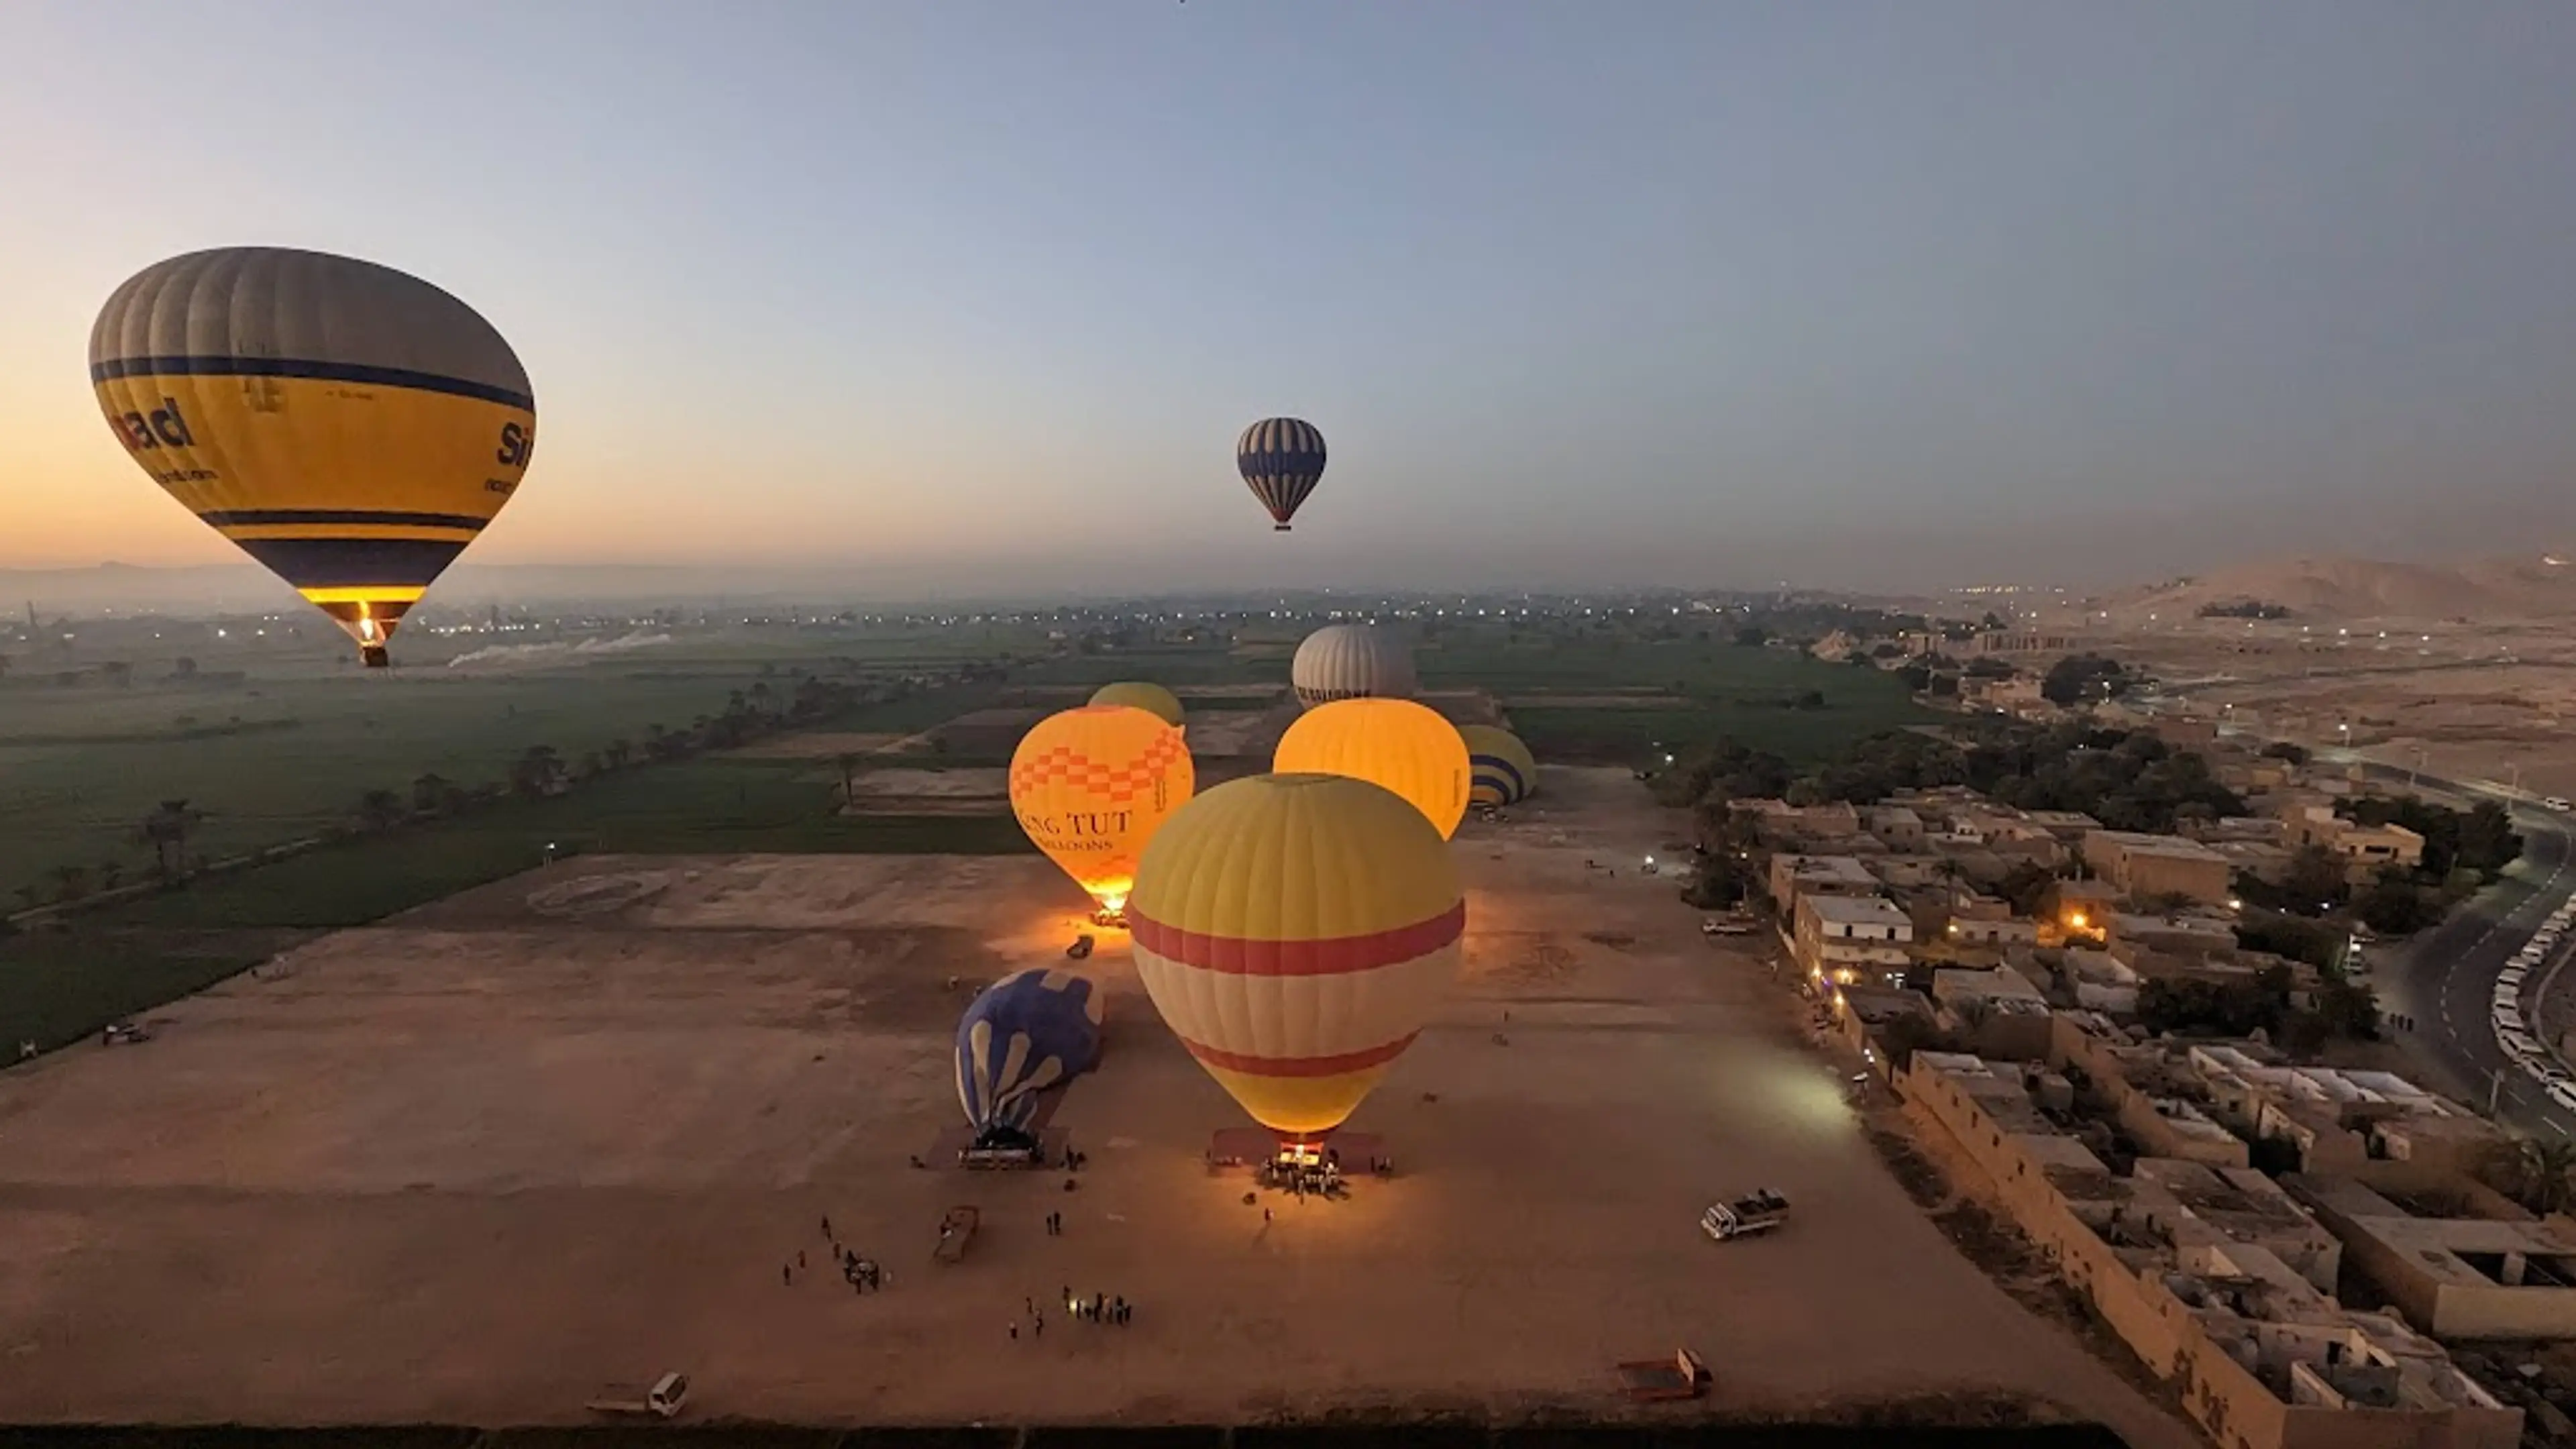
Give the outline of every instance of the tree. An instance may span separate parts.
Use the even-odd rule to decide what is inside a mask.
[[[1891,1069],[1900,1072],[1909,1068],[1912,1056],[1919,1050],[1941,1050],[1947,1043],[1935,1023],[1918,1014],[1908,1013],[1889,1020],[1879,1033],[1880,1041],[1886,1051]]]
[[[509,781],[512,789],[526,799],[534,799],[553,792],[559,788],[565,769],[553,746],[535,745],[529,747],[510,768]]]
[[[632,743],[623,737],[612,739],[603,749],[602,754],[605,765],[610,771],[621,770],[632,761],[634,749]]]
[[[2052,666],[2043,679],[2041,692],[2044,699],[2061,706],[2116,697],[2127,690],[2131,682],[2125,668],[2109,657],[2087,653],[2067,656]]]
[[[154,848],[156,873],[166,882],[176,880],[185,874],[187,862],[186,845],[204,818],[203,812],[195,810],[185,798],[163,800],[142,822],[140,833],[143,840]]]
[[[2354,900],[2355,913],[2372,930],[2388,936],[2407,936],[2439,919],[2440,907],[2427,901],[2423,893],[2403,869],[2392,866],[2381,869],[2370,886]]]
[[[2049,895],[2055,890],[2057,878],[2052,870],[2036,861],[2024,860],[2012,866],[1996,887],[1997,894],[2010,903],[2016,915],[2037,918],[2047,909]]]
[[[2309,845],[2295,853],[2283,878],[2284,905],[2300,915],[2316,916],[2330,911],[2345,899],[2349,889],[2342,859],[2322,846]]]
[[[1762,647],[1767,643],[1770,636],[1767,630],[1760,626],[1748,625],[1736,629],[1733,634],[1733,643],[1740,647]]]
[[[2566,1212],[2576,1205],[2576,1140],[2522,1136],[2500,1143],[2487,1173],[2527,1208],[2543,1216]]]
[[[121,862],[111,859],[102,862],[96,869],[102,890],[115,891],[120,885],[124,868]]]
[[[392,790],[379,788],[364,791],[358,809],[360,821],[367,829],[380,831],[388,829],[402,821],[406,814],[401,796]]]
[[[845,806],[855,806],[854,779],[857,756],[847,753],[836,756],[835,762],[840,774],[842,786],[841,799]]]
[[[412,809],[421,814],[434,814],[449,810],[457,803],[461,792],[452,782],[434,772],[422,774],[412,782]]]
[[[55,885],[56,900],[67,903],[79,900],[90,892],[90,873],[87,867],[69,864],[54,866],[49,874]]]
[[[2281,759],[2294,766],[2304,766],[2310,758],[2310,752],[2304,747],[2289,741],[2274,741],[2263,746],[2260,753],[2263,757]]]
[[[174,660],[172,675],[174,679],[187,680],[197,676],[199,665],[193,657],[180,656]]]

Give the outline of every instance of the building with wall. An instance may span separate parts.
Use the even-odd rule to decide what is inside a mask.
[[[2282,1143],[2294,1150],[2301,1172],[2355,1174],[2374,1161],[2406,1161],[2426,1170],[2463,1171],[2488,1155],[2503,1138],[2496,1128],[2475,1113],[2391,1073],[2288,1064],[2276,1053],[2244,1043],[2203,1043],[2187,1047],[2184,1054],[2220,1119],[2251,1139]]]
[[[1793,918],[1792,944],[1798,964],[1812,980],[1838,983],[1900,984],[1910,960],[1909,945],[1913,938],[1911,917],[1895,903],[1878,896],[1837,895],[1809,892],[1799,897]]]
[[[2442,1339],[2576,1339],[2576,1240],[2546,1224],[2478,1216],[2418,1215],[2358,1181],[2337,1177],[2295,1174],[2284,1183],[2343,1242],[2349,1262],[2417,1325]]]
[[[1982,970],[1953,968],[1934,971],[1931,993],[1945,1027],[1984,1055],[2013,1060],[2034,1060],[2046,1057],[2050,1038],[2050,1009],[2044,996],[2030,980],[2008,965]]]
[[[2087,866],[2129,898],[2142,900],[2162,896],[2179,896],[2203,904],[2222,905],[2231,897],[2229,867],[2225,858],[2206,846],[2183,837],[2098,829],[2084,835],[2082,850]]]
[[[1878,894],[1881,884],[1859,857],[1812,855],[1784,851],[1771,856],[1766,877],[1768,891],[1784,919],[1791,919],[1798,901],[1809,894],[1865,896]]]
[[[2252,1170],[2145,1158],[2122,1178],[2038,1108],[2025,1084],[2034,1070],[2000,1069],[1972,1055],[1917,1051],[1896,1078],[1912,1112],[1952,1138],[1989,1178],[2007,1211],[2151,1372],[2173,1384],[2186,1411],[2224,1449],[2516,1449],[2524,1418],[2459,1371],[2438,1344],[2389,1315],[2348,1310],[2317,1285],[2333,1282],[2340,1243]]]

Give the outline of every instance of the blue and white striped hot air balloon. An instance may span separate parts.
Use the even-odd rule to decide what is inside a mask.
[[[1290,518],[1315,488],[1325,469],[1327,458],[1323,435],[1311,424],[1295,418],[1273,417],[1251,424],[1238,439],[1237,467],[1243,480],[1273,518],[1275,531],[1290,531]]]
[[[979,1142],[1033,1145],[1072,1079],[1094,1068],[1100,1056],[1103,998],[1091,980],[1069,971],[1043,966],[1022,971],[999,980],[978,995],[965,1011],[957,1031],[954,1058],[961,1104]]]

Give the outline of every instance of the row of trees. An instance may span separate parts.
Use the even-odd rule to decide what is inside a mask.
[[[799,670],[784,691],[765,679],[731,692],[721,713],[699,716],[680,729],[649,723],[640,742],[617,737],[569,762],[550,744],[531,745],[510,764],[502,781],[481,788],[464,785],[431,771],[415,778],[406,792],[384,788],[366,790],[355,805],[350,828],[365,832],[384,832],[421,819],[442,817],[511,797],[532,800],[559,793],[579,783],[648,763],[680,760],[712,750],[734,748],[771,733],[813,725],[849,709],[900,698],[934,682],[911,678],[867,683],[825,680]],[[195,866],[190,847],[208,816],[186,798],[161,801],[139,824],[136,838],[152,850],[152,878],[166,886],[182,882]],[[19,884],[15,891],[22,905],[68,904],[129,884],[124,863],[111,859],[94,866],[66,864],[53,867],[42,881]],[[1001,676],[1003,666],[979,664],[952,672],[944,683]]]

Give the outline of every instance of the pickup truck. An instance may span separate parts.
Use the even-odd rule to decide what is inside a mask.
[[[1768,1189],[1759,1189],[1733,1201],[1714,1204],[1705,1211],[1701,1220],[1702,1229],[1715,1241],[1724,1241],[1769,1231],[1781,1225],[1788,1215],[1789,1203],[1785,1197]]]

